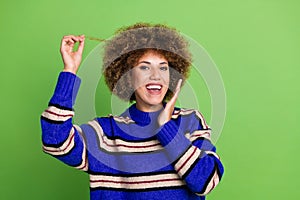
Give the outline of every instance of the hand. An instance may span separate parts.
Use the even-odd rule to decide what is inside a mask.
[[[62,40],[60,50],[62,57],[64,65],[64,71],[70,72],[76,74],[77,71],[80,65],[82,58],[82,54],[84,47],[84,43],[85,37],[84,35],[78,36],[70,35],[66,35],[68,36],[64,36]],[[74,46],[78,41],[79,43],[79,45],[77,51],[74,51]]]
[[[182,79],[179,79],[173,96],[170,100],[166,105],[164,109],[160,114],[158,117],[158,122],[159,126],[161,126],[167,122],[171,119],[175,104],[179,94],[182,82]]]

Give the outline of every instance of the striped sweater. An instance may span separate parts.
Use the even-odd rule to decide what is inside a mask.
[[[73,124],[72,119],[74,112],[72,108],[75,102],[75,98],[80,84],[80,79],[74,74],[67,72],[60,72],[57,85],[48,107],[42,114],[41,119],[43,151],[53,156],[66,164],[88,173],[90,178],[90,199],[95,200],[106,199],[142,199],[153,200],[157,199],[204,200],[206,195],[218,184],[223,173],[223,167],[213,145],[210,140],[211,131],[200,112],[190,109],[174,109],[171,120],[159,128],[157,122],[157,117],[161,111],[148,113],[138,110],[134,104],[119,116],[100,117],[80,126]]]

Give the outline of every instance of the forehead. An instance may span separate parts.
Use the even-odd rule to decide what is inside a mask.
[[[161,61],[167,62],[167,60],[164,55],[160,52],[153,50],[147,50],[138,60],[138,62],[145,60]]]

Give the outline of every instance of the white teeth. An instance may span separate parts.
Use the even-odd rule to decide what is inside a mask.
[[[149,85],[148,84],[147,89],[153,90],[154,89],[159,90],[163,87],[159,85]]]

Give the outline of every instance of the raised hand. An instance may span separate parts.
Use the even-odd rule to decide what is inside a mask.
[[[166,105],[164,109],[160,114],[158,117],[158,124],[161,126],[167,122],[171,119],[175,104],[179,94],[182,82],[182,79],[179,79],[173,96],[170,100]]]
[[[61,42],[60,52],[61,52],[62,57],[64,65],[64,71],[70,72],[76,74],[77,71],[80,65],[82,58],[82,53],[84,48],[84,44],[85,36],[83,35],[79,36],[71,35],[66,35],[68,36],[64,36]],[[79,42],[78,48],[75,52],[74,49],[74,45],[78,42]]]

